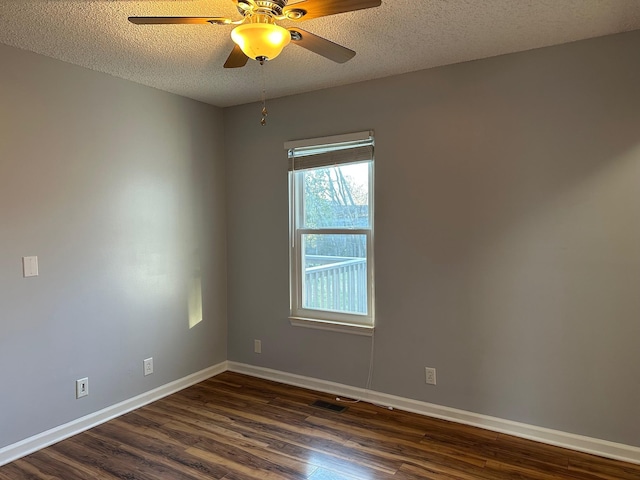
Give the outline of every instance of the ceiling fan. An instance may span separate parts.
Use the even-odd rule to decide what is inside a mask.
[[[236,68],[245,66],[250,57],[262,63],[277,57],[290,41],[313,52],[338,63],[343,63],[356,56],[354,51],[299,28],[283,28],[275,22],[286,20],[299,21],[380,6],[382,0],[303,0],[287,6],[288,0],[232,0],[243,18],[236,20],[220,17],[129,17],[130,22],[141,25],[170,24],[194,24],[237,25],[230,34],[236,45],[224,64],[224,68]]]

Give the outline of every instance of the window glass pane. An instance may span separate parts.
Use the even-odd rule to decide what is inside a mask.
[[[351,164],[307,170],[298,173],[303,179],[303,228],[369,228],[369,162]]]
[[[302,301],[304,309],[322,310],[367,315],[367,262],[366,258],[367,238],[364,234],[304,234],[302,238]]]

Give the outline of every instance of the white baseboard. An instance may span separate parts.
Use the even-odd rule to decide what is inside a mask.
[[[327,381],[255,366],[228,361],[228,370],[270,380],[345,397],[359,399],[373,403],[428,416],[482,428],[569,449],[636,464],[640,464],[640,448],[627,445],[526,424],[424,402]]]
[[[640,448],[622,444],[502,419],[378,392],[275,370],[233,362],[224,361],[218,364],[109,407],[41,433],[0,449],[0,466],[8,463],[103,423],[228,370],[270,380],[350,398],[357,398],[373,403],[428,416],[465,424],[561,447],[623,461],[640,464]]]
[[[62,425],[28,438],[0,449],[0,466],[4,465],[27,455],[115,418],[195,384],[228,370],[227,361],[225,361],[157,388]]]

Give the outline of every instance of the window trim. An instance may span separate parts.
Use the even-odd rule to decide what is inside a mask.
[[[347,333],[364,336],[373,336],[375,328],[373,325],[349,324],[344,322],[335,322],[323,320],[289,316],[289,321],[292,326],[309,328],[313,329],[324,330]]]
[[[290,314],[289,318],[291,325],[363,335],[373,335],[375,321],[374,230],[374,199],[375,195],[374,178],[373,131],[289,142],[284,143],[290,158],[289,176],[289,203],[290,271],[289,275],[290,287]],[[309,233],[366,235],[367,281],[367,311],[366,315],[303,308],[303,295],[302,250],[302,236]],[[304,212],[300,204],[304,194],[302,182],[296,182],[296,177],[302,170],[368,162],[369,176],[369,196],[368,200],[369,228],[299,228],[298,225],[302,225]],[[336,145],[356,143],[352,148],[357,156],[353,160],[332,162],[334,157],[344,157],[323,153],[319,154],[332,160],[319,166],[312,159],[312,166],[305,168],[296,168],[296,160],[295,149],[308,147],[311,151],[320,149],[324,145]],[[370,159],[363,160],[358,156],[362,149],[356,142],[370,142]]]

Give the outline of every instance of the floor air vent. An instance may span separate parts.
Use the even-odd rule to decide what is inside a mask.
[[[315,407],[321,408],[332,411],[340,413],[346,410],[348,408],[345,406],[343,406],[320,400],[315,400],[311,405]]]

